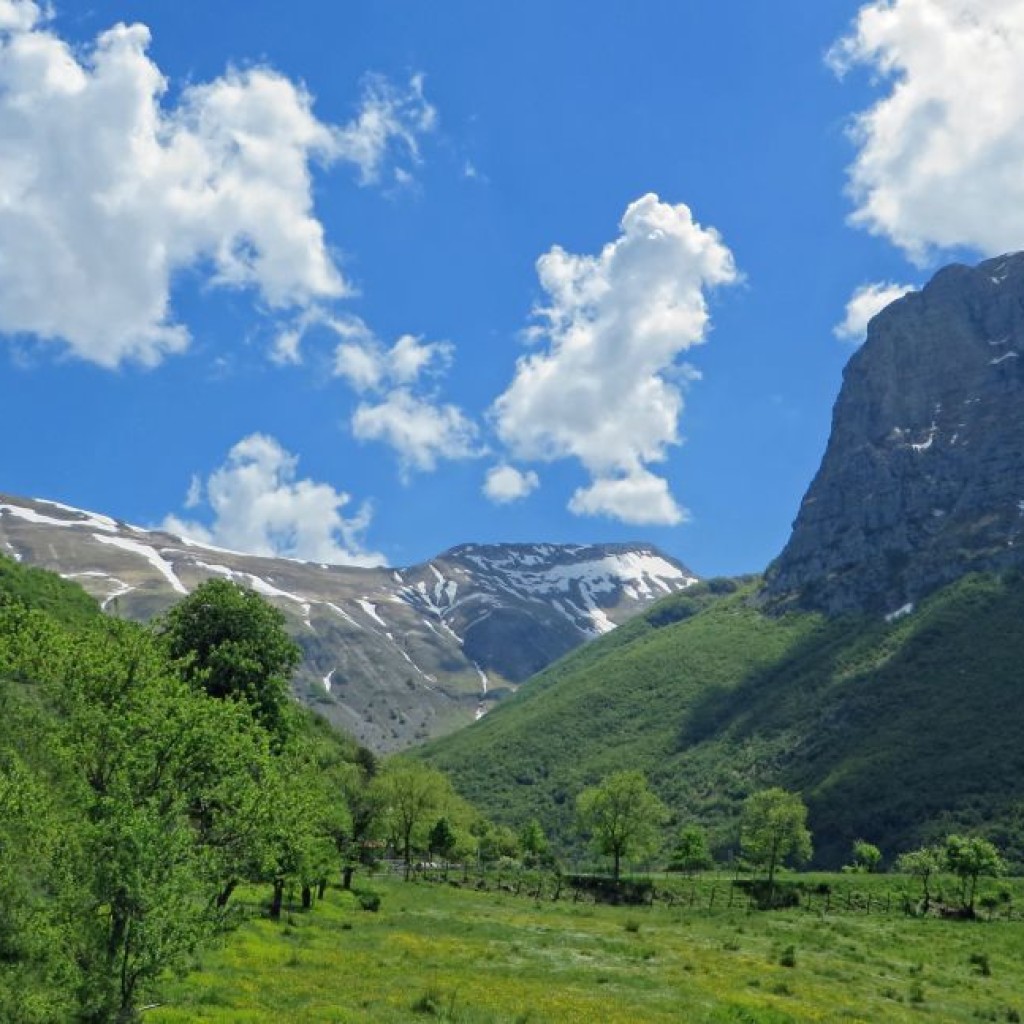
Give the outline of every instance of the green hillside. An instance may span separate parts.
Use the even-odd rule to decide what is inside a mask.
[[[65,625],[79,625],[99,616],[100,610],[97,602],[79,586],[53,573],[41,569],[24,566],[0,554],[0,601],[13,600],[20,604],[44,612]]]
[[[852,615],[834,620],[801,612],[772,618],[756,608],[757,584],[714,581],[662,602],[638,619],[549,668],[476,725],[422,748],[422,757],[451,773],[462,793],[492,816],[515,824],[536,816],[552,833],[569,838],[576,793],[616,769],[641,768],[680,821],[698,820],[708,826],[722,853],[734,842],[738,805],[752,790],[776,784],[802,792],[810,808],[818,863],[835,866],[847,860],[852,841],[863,836],[891,855],[954,827],[976,829],[996,840],[1016,863],[1024,862],[1024,718],[1018,695],[1024,657],[1024,583],[1017,573],[1006,577],[969,576],[935,594],[912,614],[892,623]]]

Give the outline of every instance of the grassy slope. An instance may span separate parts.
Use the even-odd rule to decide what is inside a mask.
[[[380,913],[362,912],[352,895],[334,890],[308,915],[296,913],[279,927],[264,919],[251,920],[185,980],[167,983],[160,1006],[144,1014],[149,1024],[269,1024],[286,1021],[374,1024],[437,1020],[458,1024],[625,1024],[687,1021],[693,1024],[788,1024],[831,1021],[878,1022],[1020,1020],[1024,999],[1019,965],[1024,943],[1020,922],[967,923],[863,913],[821,915],[801,910],[749,915],[742,909],[707,911],[664,907],[613,908],[453,889],[443,885],[375,882],[383,897]],[[972,957],[987,957],[989,975],[982,974]]]
[[[720,846],[732,841],[739,802],[754,789],[776,783],[805,793],[821,864],[843,863],[854,838],[865,837],[892,853],[952,827],[976,827],[994,836],[1018,863],[1024,862],[1024,717],[1020,710],[1019,673],[1024,660],[1024,582],[971,576],[935,595],[914,614],[891,624],[857,617],[834,620],[795,612],[778,619],[762,615],[748,600],[753,587],[725,596],[699,592],[667,599],[644,616],[548,669],[475,726],[423,748],[423,757],[451,772],[462,793],[494,816],[514,823],[536,815],[546,827],[565,836],[571,832],[573,800],[580,789],[619,767],[640,767],[681,820],[696,818],[710,826]]]
[[[58,621],[69,626],[80,625],[101,614],[97,602],[79,586],[53,573],[44,570],[23,566],[5,556],[0,555],[0,600],[11,599],[25,605],[45,612]]]

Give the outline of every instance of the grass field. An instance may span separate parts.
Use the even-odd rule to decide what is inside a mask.
[[[621,908],[460,889],[437,883],[378,880],[372,885],[382,898],[379,912],[364,911],[352,894],[332,889],[310,914],[293,913],[278,925],[254,916],[184,979],[167,982],[159,1006],[144,1013],[147,1024],[198,1022],[365,1022],[375,1024],[436,1020],[469,1024],[693,1022],[697,1024],[781,1024],[800,1021],[1021,1021],[1024,1017],[1024,921],[955,921],[881,914],[795,910],[766,913],[720,907],[712,913],[683,905]],[[888,879],[871,880],[880,896]]]

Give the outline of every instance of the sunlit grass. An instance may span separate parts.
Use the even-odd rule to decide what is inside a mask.
[[[1024,1015],[1024,926],[1019,922],[956,922],[889,915],[821,914],[801,910],[764,914],[738,909],[712,914],[669,907],[615,908],[476,892],[438,884],[377,882],[384,899],[379,914],[362,911],[352,895],[335,890],[310,914],[294,914],[277,926],[261,918],[248,922],[184,981],[168,982],[161,1007],[146,1012],[147,1022],[368,1022],[443,1021],[483,1024],[566,1022],[621,1024],[667,1021],[771,1024],[793,1021],[1015,1021]]]

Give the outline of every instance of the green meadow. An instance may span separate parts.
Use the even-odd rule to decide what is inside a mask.
[[[695,890],[680,880],[675,904],[623,908],[573,901],[571,891],[558,899],[444,884],[377,879],[369,883],[381,898],[378,912],[364,910],[355,894],[332,888],[310,913],[294,909],[276,924],[261,916],[255,902],[244,908],[253,916],[206,955],[189,975],[162,985],[161,1004],[144,1012],[148,1024],[324,1022],[381,1024],[435,1020],[471,1024],[692,1022],[698,1024],[775,1024],[809,1021],[1020,1021],[1024,1015],[1024,921],[1007,919],[956,921],[880,910],[899,881],[885,875],[855,884],[860,888],[848,911],[849,876],[833,876],[836,909],[826,913],[820,900],[806,908],[767,912],[749,911],[741,900],[729,909],[721,895],[709,913],[710,886],[726,893],[728,880],[703,880]],[[1002,900],[1014,905],[1023,895],[1020,885],[1002,882]],[[873,891],[875,912],[856,909]]]

